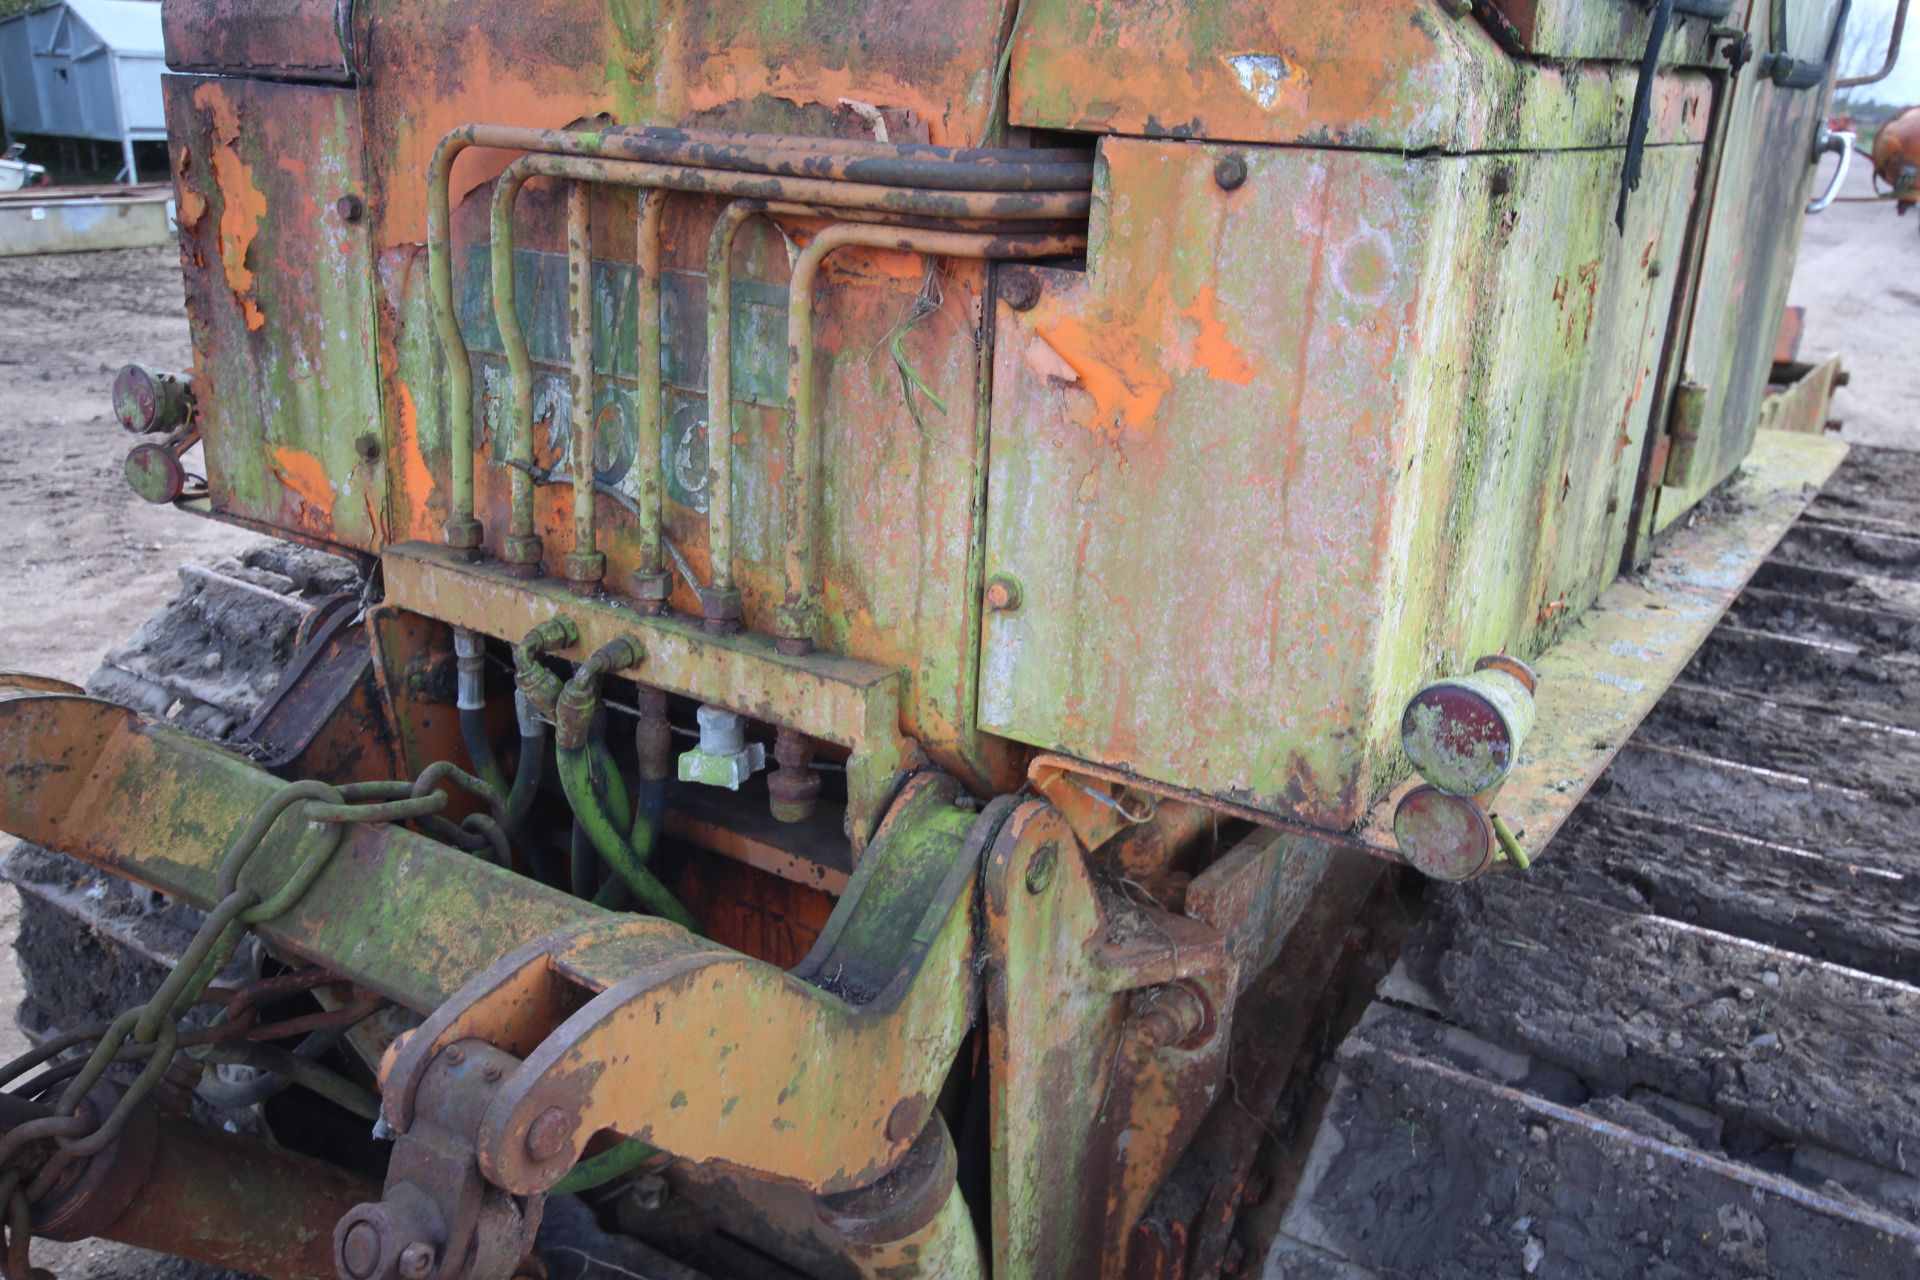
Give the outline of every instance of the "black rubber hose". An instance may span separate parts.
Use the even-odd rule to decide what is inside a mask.
[[[458,714],[464,745],[474,766],[474,774],[493,787],[502,795],[507,793],[504,777],[486,725],[484,710],[480,708],[461,708]]]

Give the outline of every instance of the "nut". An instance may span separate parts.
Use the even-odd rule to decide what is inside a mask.
[[[339,197],[335,205],[335,211],[338,218],[343,222],[350,224],[358,223],[363,218],[365,210],[364,202],[359,196],[351,193]]]

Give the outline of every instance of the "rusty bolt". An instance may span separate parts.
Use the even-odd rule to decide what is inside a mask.
[[[357,194],[344,194],[335,203],[335,213],[341,221],[350,224],[358,223],[364,215],[365,210],[364,203]]]
[[[1136,998],[1136,1015],[1139,1034],[1154,1048],[1196,1048],[1213,1035],[1215,1019],[1209,1002],[1199,990],[1186,982],[1175,982],[1141,992]]]
[[[574,1125],[573,1117],[560,1108],[552,1107],[542,1112],[530,1125],[526,1137],[525,1144],[527,1155],[537,1163],[554,1159],[565,1151]]]
[[[437,1261],[436,1251],[429,1243],[416,1241],[408,1245],[400,1254],[398,1273],[404,1280],[426,1280],[434,1271]]]
[[[1216,183],[1222,190],[1233,191],[1243,185],[1248,176],[1248,166],[1244,157],[1236,153],[1221,158],[1214,166],[1213,175]]]
[[[502,1079],[503,1073],[502,1068],[496,1063],[489,1062],[482,1069],[482,1077],[485,1082],[491,1084],[497,1083]]]
[[[381,1249],[380,1231],[369,1221],[359,1221],[349,1228],[340,1245],[340,1259],[344,1268],[354,1280],[364,1280],[374,1274],[380,1263]]]
[[[1022,590],[1018,581],[1011,576],[1002,574],[993,576],[987,583],[985,597],[988,607],[995,612],[1010,612],[1018,609],[1022,602]]]
[[[1030,272],[1022,271],[1008,275],[1002,279],[1000,286],[1000,296],[1013,310],[1024,312],[1035,306],[1040,298],[1040,283]]]

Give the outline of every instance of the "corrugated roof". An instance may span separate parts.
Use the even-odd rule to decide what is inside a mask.
[[[116,53],[161,55],[164,51],[162,32],[162,5],[152,0],[65,0],[66,7]]]

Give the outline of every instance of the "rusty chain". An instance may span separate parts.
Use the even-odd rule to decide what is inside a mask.
[[[0,1087],[90,1041],[95,1045],[86,1059],[74,1058],[30,1082],[35,1094],[71,1075],[51,1115],[18,1125],[0,1138],[0,1277],[4,1280],[52,1280],[49,1272],[30,1266],[32,1206],[48,1194],[74,1162],[99,1152],[116,1139],[168,1072],[184,1042],[211,1037],[183,1034],[181,1020],[200,1002],[251,927],[275,919],[292,908],[326,869],[353,825],[437,819],[451,798],[439,785],[450,780],[479,795],[497,815],[502,801],[492,787],[445,762],[428,767],[417,780],[331,784],[311,780],[294,782],[275,791],[234,838],[221,860],[217,881],[220,897],[150,1001],[105,1024],[94,1024],[62,1034],[0,1068]],[[309,827],[326,831],[282,885],[271,891],[242,883],[242,875],[271,830],[295,807]],[[87,1100],[116,1061],[145,1063],[105,1117],[96,1122],[87,1113]],[[499,843],[490,839],[495,822],[484,818],[453,830],[480,836],[499,855]],[[36,1169],[23,1156],[49,1140],[55,1148]],[[247,1005],[248,1026],[225,1028],[224,1035],[248,1035],[253,1010]]]

